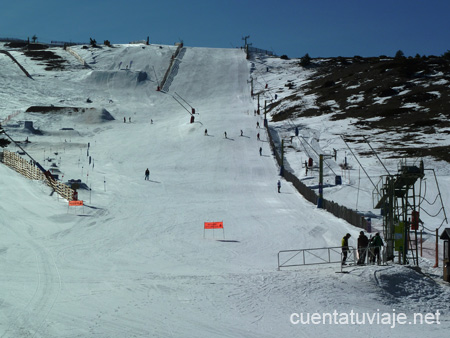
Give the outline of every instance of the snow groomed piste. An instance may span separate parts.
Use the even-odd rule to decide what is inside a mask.
[[[0,78],[2,106],[0,111],[5,117],[18,110],[17,120],[32,120],[43,135],[31,135],[23,129],[4,126],[15,140],[29,139],[26,150],[49,167],[55,162],[66,179],[81,179],[92,190],[80,190],[79,198],[85,201],[84,213],[72,209],[67,213],[67,201],[51,196],[49,188],[23,177],[4,166],[0,166],[0,225],[3,234],[0,243],[0,266],[4,272],[0,282],[0,332],[2,337],[125,337],[283,337],[340,334],[350,337],[386,335],[407,336],[423,330],[430,337],[442,337],[448,320],[447,290],[412,270],[405,273],[403,266],[369,267],[345,275],[335,274],[335,267],[308,267],[292,271],[276,271],[276,253],[281,249],[335,246],[348,231],[356,238],[359,230],[306,202],[291,185],[283,181],[278,194],[276,184],[280,175],[263,128],[257,131],[256,124],[263,125],[262,116],[254,116],[255,103],[250,95],[249,76],[250,67],[242,50],[195,48],[187,47],[168,92],[157,91],[158,81],[167,69],[176,46],[123,45],[112,48],[91,48],[73,47],[91,69],[60,49],[54,51],[67,59],[66,70],[50,72],[18,51],[10,51],[35,79],[30,81],[7,57],[0,59],[6,75]],[[394,328],[382,323],[355,325],[341,323],[301,324],[291,321],[295,313],[392,313],[394,309],[408,314],[441,312],[442,324],[398,325]],[[24,113],[29,106],[104,107],[116,120],[104,121],[77,116]],[[203,235],[206,222],[224,222],[225,242]],[[177,93],[196,110],[194,123],[190,123],[190,115],[171,97]],[[422,298],[410,289],[411,283],[421,290]],[[144,180],[145,168],[150,168],[149,181]],[[136,81],[143,71],[148,75],[143,81]]]

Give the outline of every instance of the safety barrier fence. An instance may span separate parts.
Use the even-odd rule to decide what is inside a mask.
[[[341,256],[341,252],[342,248],[340,247],[327,247],[306,249],[292,250],[284,250],[278,252],[278,271],[282,268],[300,266],[321,264],[340,263],[342,259]]]
[[[0,37],[0,42],[27,42],[27,40],[20,39],[16,38]]]
[[[1,122],[2,124],[5,123],[9,121],[21,113],[21,111],[17,111],[9,115],[4,119]]]
[[[85,42],[76,42],[60,41],[56,41],[52,40],[50,43],[50,45],[55,46],[67,46],[84,45],[89,45],[89,43]]]
[[[180,52],[175,59],[162,88],[163,93],[164,92],[168,92],[171,84],[173,80],[178,73],[179,67],[181,63],[181,59],[182,59],[187,49],[183,48],[182,48]]]
[[[53,40],[49,43],[40,43],[45,45],[54,46],[62,46],[67,45],[65,46],[82,45],[87,45],[90,43],[84,42],[79,42],[59,41],[53,41]],[[2,37],[0,37],[0,42],[11,42],[30,43],[29,38],[28,40],[16,38]]]
[[[263,54],[271,56],[275,55],[273,51],[269,51],[264,49],[257,48],[248,46],[248,52],[259,53],[259,54]]]
[[[367,220],[355,211],[332,201],[323,199],[322,208],[331,213],[337,217],[345,220],[349,223],[357,227],[367,230]],[[291,182],[300,194],[302,194],[305,199],[316,205],[318,204],[318,197],[314,191],[307,186],[296,176],[288,170],[286,165],[284,165],[283,175],[287,182]],[[271,134],[277,132],[268,126],[267,128],[269,140],[272,150],[279,165],[281,168],[282,162],[278,148],[275,144],[274,139],[274,135]],[[283,162],[287,162],[285,158]]]
[[[55,180],[46,176],[38,167],[19,156],[18,154],[4,150],[3,153],[3,163],[17,172],[31,180],[38,180],[43,181],[62,197],[67,200],[73,200],[74,190],[69,187],[61,182]]]
[[[360,265],[381,264],[386,264],[386,260],[385,247],[368,247],[364,249],[357,249],[351,246],[350,245],[347,251],[346,264],[343,264],[344,253],[341,246],[334,247],[327,247],[292,250],[284,250],[278,252],[278,271],[282,268],[306,266],[307,265],[332,264],[340,264],[342,272],[346,267],[350,267],[360,263]],[[375,248],[379,248],[379,259],[375,257]]]
[[[172,70],[172,68],[174,64],[177,59],[178,55],[183,48],[183,44],[179,44],[175,52],[172,56],[171,59],[170,64],[160,84],[160,88],[164,91],[164,88],[167,80]],[[177,61],[177,72],[179,63]],[[183,53],[180,55],[182,56],[185,54]]]
[[[90,68],[89,66],[83,58],[76,52],[71,48],[67,46],[65,49],[68,52],[72,55],[86,68]]]

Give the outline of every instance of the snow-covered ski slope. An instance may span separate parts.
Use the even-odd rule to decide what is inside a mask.
[[[68,62],[65,71],[45,71],[42,64],[13,50],[14,55],[34,78],[29,80],[10,59],[0,53],[0,99],[0,120],[19,111],[4,127],[17,141],[30,140],[25,149],[46,168],[56,163],[65,180],[82,179],[92,190],[80,190],[80,199],[85,200],[85,207],[70,207],[41,183],[29,181],[4,166],[0,165],[0,270],[0,337],[321,337],[335,335],[351,337],[409,337],[425,334],[429,337],[442,337],[449,327],[448,289],[412,270],[395,266],[355,268],[348,274],[337,274],[338,266],[314,266],[288,271],[277,271],[277,254],[279,250],[338,246],[343,235],[350,231],[355,245],[359,230],[306,202],[289,184],[282,180],[281,194],[277,194],[278,169],[270,151],[265,130],[255,128],[262,119],[253,115],[255,104],[250,95],[249,63],[240,49],[186,48],[177,73],[167,93],[156,91],[176,48],[172,46],[123,45],[112,48],[90,49],[74,48],[91,68],[86,69],[71,55],[59,49],[55,51]],[[440,324],[390,325],[376,323],[362,325],[338,324],[291,324],[291,313],[332,313],[336,310],[344,315],[353,311],[362,315],[403,312],[411,319],[414,313],[441,312]],[[92,116],[96,112],[50,113],[24,113],[33,104],[106,109],[116,120],[110,121]],[[19,123],[24,120],[32,122],[44,135],[37,136],[23,129]],[[202,229],[205,221],[223,221],[224,231]],[[174,98],[190,108],[179,96],[196,109],[195,123],[190,124],[190,114]],[[143,180],[145,168],[150,168],[150,181]]]

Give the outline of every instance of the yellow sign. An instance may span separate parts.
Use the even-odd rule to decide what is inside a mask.
[[[404,233],[405,231],[404,222],[399,222],[394,228],[395,233],[394,234],[394,246],[395,251],[403,251],[404,243]]]

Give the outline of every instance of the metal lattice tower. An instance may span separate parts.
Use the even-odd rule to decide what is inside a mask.
[[[410,233],[410,228],[411,222],[408,218],[412,213],[416,211],[415,186],[418,179],[422,180],[424,176],[424,172],[423,161],[420,162],[420,166],[412,164],[408,164],[405,159],[398,164],[398,172],[393,175],[388,175],[382,176],[374,192],[374,209],[383,209],[383,224],[384,236],[387,246],[386,250],[387,254],[387,260],[394,259],[394,250],[399,251],[403,264],[407,263],[408,246]],[[418,265],[417,254],[412,249],[413,261]]]

